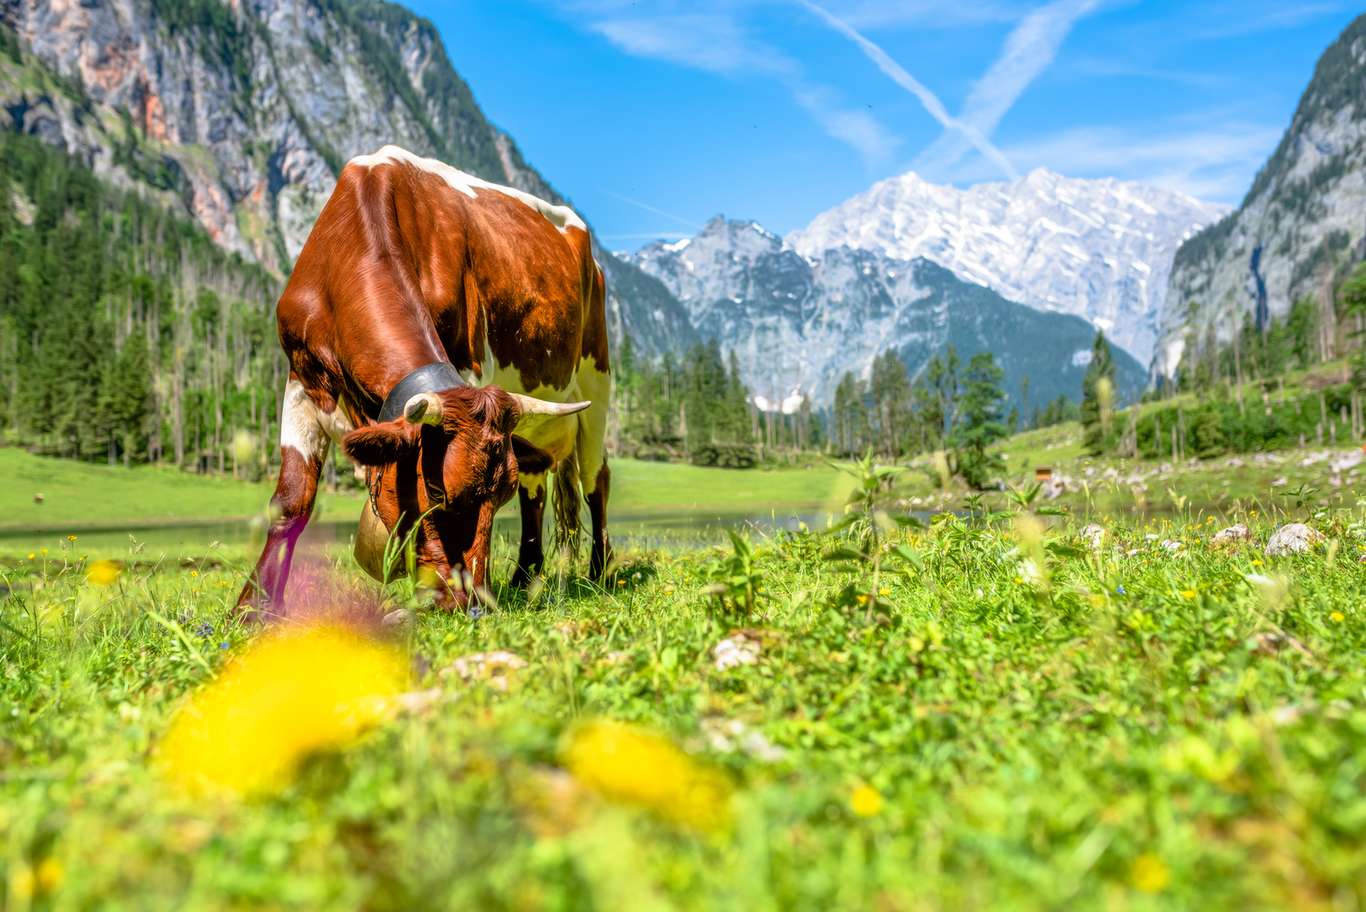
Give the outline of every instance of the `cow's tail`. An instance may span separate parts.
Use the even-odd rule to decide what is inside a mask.
[[[555,543],[557,552],[567,552],[574,560],[578,556],[581,528],[580,521],[579,473],[577,448],[573,448],[554,470],[554,488],[552,507],[556,525]]]

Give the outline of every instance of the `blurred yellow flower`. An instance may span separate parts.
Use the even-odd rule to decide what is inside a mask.
[[[113,561],[105,559],[92,562],[87,569],[86,576],[88,582],[97,586],[109,586],[117,581],[122,572],[120,565]]]
[[[850,796],[849,805],[852,812],[857,816],[867,818],[875,816],[880,813],[884,805],[884,800],[880,792],[866,784],[862,784],[853,790]]]
[[[669,821],[699,830],[715,830],[729,823],[731,786],[723,774],[694,760],[662,735],[639,727],[609,720],[598,720],[581,725],[572,730],[561,749],[561,758],[564,765],[581,784],[613,801],[646,809]]]
[[[1345,620],[1345,616],[1342,612],[1334,610],[1336,611],[1331,612],[1329,616],[1331,621],[1335,623],[1341,623]]]
[[[13,900],[18,900],[25,903],[32,898],[35,886],[35,875],[31,868],[19,862],[11,868],[9,876],[8,891],[9,897]]]
[[[75,534],[70,534],[65,538],[70,542],[74,542],[78,540],[78,536]]]
[[[245,796],[283,787],[303,757],[319,749],[343,746],[392,713],[396,706],[390,698],[404,690],[409,680],[409,668],[402,654],[341,627],[319,626],[280,630],[262,635],[247,650],[229,662],[217,678],[182,705],[158,751],[158,762],[167,779],[192,793],[223,793]]]
[[[886,597],[890,596],[891,592],[890,587],[880,587],[878,593],[880,597]]]
[[[36,558],[36,554],[33,552],[29,552],[27,556],[28,561],[29,560],[33,560]]]
[[[39,864],[36,874],[38,887],[41,891],[48,892],[55,890],[60,884],[64,875],[64,870],[61,864],[54,858],[48,857]]]
[[[1144,853],[1136,858],[1131,869],[1131,882],[1136,889],[1142,892],[1152,894],[1158,893],[1165,889],[1170,880],[1170,873],[1168,868],[1160,857],[1152,853]]]
[[[1196,598],[1197,594],[1196,590],[1190,589],[1186,589],[1181,592],[1182,597],[1188,600],[1192,600]]]

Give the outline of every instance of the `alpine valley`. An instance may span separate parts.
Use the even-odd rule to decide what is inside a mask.
[[[198,230],[233,259],[169,283],[167,293],[182,342],[196,334],[192,288],[210,286],[256,314],[220,342],[242,388],[248,373],[262,381],[250,413],[273,411],[277,372],[242,367],[276,357],[264,331],[274,294],[346,159],[392,142],[559,203],[567,201],[522,155],[512,138],[489,122],[453,66],[433,26],[398,6],[376,0],[110,0],[86,3],[16,0],[0,6],[0,128],[35,139],[113,187],[132,191]],[[697,237],[628,254],[600,251],[608,275],[611,332],[648,356],[714,339],[737,354],[742,376],[755,393],[774,403],[805,395],[824,407],[844,371],[864,374],[881,351],[898,351],[912,374],[952,344],[963,357],[990,349],[1006,372],[1006,393],[1025,414],[1063,395],[1076,398],[1097,327],[1114,342],[1120,395],[1131,399],[1141,390],[1159,331],[1170,337],[1186,317],[1163,310],[1173,257],[1182,240],[1224,215],[1223,208],[1149,186],[1112,180],[1079,180],[1040,170],[1016,180],[961,189],[935,185],[910,174],[884,180],[783,239],[753,223],[713,219]],[[176,348],[147,330],[154,387],[164,389]],[[250,267],[255,285],[221,279],[234,261]],[[0,178],[18,217],[31,201]],[[1312,166],[1290,161],[1296,146],[1277,155],[1291,174]],[[149,251],[142,268],[178,271]],[[222,388],[226,380],[205,374],[205,387]],[[129,311],[122,333],[142,318]],[[213,416],[215,441],[226,420]],[[1351,43],[1338,56],[1360,53]]]

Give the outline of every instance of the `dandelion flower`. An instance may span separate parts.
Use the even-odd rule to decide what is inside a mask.
[[[39,889],[44,892],[51,892],[59,886],[64,876],[64,868],[55,858],[47,857],[39,865],[36,872],[36,878]]]
[[[864,783],[853,790],[850,796],[849,805],[852,812],[859,817],[868,818],[875,816],[880,813],[884,805],[884,800],[881,794],[874,788]]]
[[[100,586],[109,586],[117,581],[122,572],[122,568],[115,562],[111,560],[97,560],[89,565],[86,574],[87,581],[93,585]]]
[[[68,534],[65,539],[69,542],[75,542],[78,540],[78,536],[75,534]]]
[[[628,724],[607,720],[599,720],[582,725],[573,730],[561,750],[563,764],[582,785],[612,801],[645,809],[669,821],[698,830],[715,830],[729,822],[731,785],[721,773],[694,760],[662,735]]]
[[[1331,621],[1335,623],[1342,623],[1345,619],[1345,615],[1340,611],[1332,611],[1329,616]]]
[[[323,626],[285,630],[263,635],[250,648],[230,661],[215,681],[193,696],[179,711],[159,749],[157,762],[168,779],[193,794],[215,793],[245,796],[282,788],[302,759],[316,750],[344,746],[392,712],[392,697],[404,690],[409,675],[406,663],[400,653],[341,628]]]
[[[1196,590],[1190,589],[1186,589],[1181,592],[1181,596],[1185,599],[1192,600],[1196,598],[1197,594]]]
[[[1153,853],[1144,853],[1136,858],[1131,869],[1131,882],[1136,889],[1144,893],[1155,894],[1163,891],[1170,881],[1170,871],[1161,858]]]

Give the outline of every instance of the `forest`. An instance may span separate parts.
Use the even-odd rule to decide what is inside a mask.
[[[8,181],[0,198],[0,429],[7,439],[56,456],[124,463],[162,461],[197,470],[249,474],[262,472],[266,441],[277,438],[278,396],[285,379],[270,307],[280,289],[278,280],[260,268],[222,250],[200,228],[138,194],[109,187],[78,162],[26,135],[0,133],[0,171]],[[242,446],[242,433],[251,435],[251,446]]]

